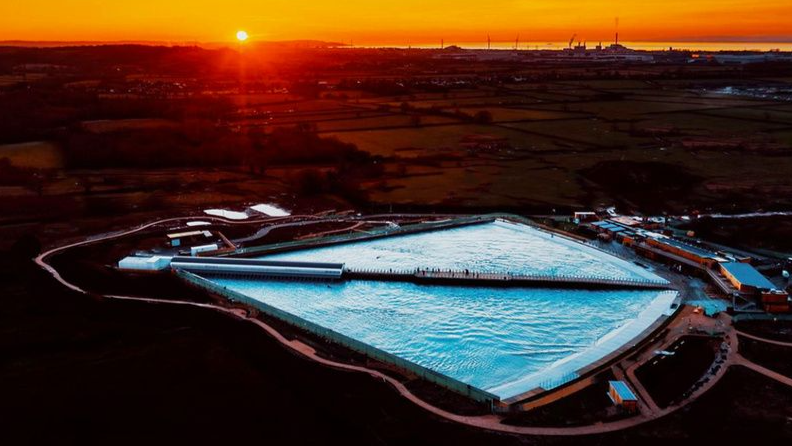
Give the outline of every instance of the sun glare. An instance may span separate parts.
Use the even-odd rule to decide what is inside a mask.
[[[243,42],[247,40],[248,38],[249,37],[247,32],[243,30],[239,30],[236,34],[236,37],[238,41]]]

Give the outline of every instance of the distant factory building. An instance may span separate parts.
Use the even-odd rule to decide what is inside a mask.
[[[717,62],[724,65],[740,65],[756,63],[763,63],[771,60],[771,55],[769,54],[757,53],[759,54],[714,54],[710,57]]]
[[[609,381],[609,388],[608,395],[614,404],[622,408],[628,412],[632,413],[638,411],[638,399],[636,396],[624,381]]]

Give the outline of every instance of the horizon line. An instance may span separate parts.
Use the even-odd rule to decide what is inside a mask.
[[[489,50],[493,51],[536,50],[552,51],[570,47],[567,41],[524,41],[520,47],[514,49],[512,40],[491,40],[498,47],[488,48],[487,40],[448,41],[441,47],[442,38],[439,42],[393,43],[350,43],[317,39],[290,39],[288,40],[266,40],[248,41],[240,45],[248,46],[267,45],[293,45],[297,50],[302,45],[302,49],[339,48],[372,49],[419,49],[428,50],[455,47],[468,50]],[[788,40],[703,39],[705,38],[677,40],[656,39],[650,40],[621,40],[622,43],[638,51],[662,51],[672,47],[677,50],[694,51],[755,51],[764,52],[775,51],[792,52],[792,37],[787,37]],[[0,41],[0,46],[5,47],[34,48],[52,48],[74,46],[98,46],[131,45],[173,47],[195,47],[211,50],[226,48],[235,50],[241,43],[232,41],[167,40],[137,40],[133,39],[113,40],[36,40],[8,39]],[[582,39],[577,43],[587,43],[592,47],[598,42],[604,45],[612,42]]]
[[[736,43],[792,43],[792,35],[787,36],[688,36],[669,38],[625,39],[619,39],[626,42],[649,43]],[[0,39],[0,43],[16,42],[21,43],[107,43],[128,42],[151,43],[170,43],[226,44],[235,46],[238,42],[233,39],[223,40],[175,39],[50,39],[45,40],[12,38]],[[246,43],[279,43],[310,42],[329,43],[341,45],[349,45],[351,44],[332,39],[314,38],[295,38],[291,39],[271,39],[251,40]],[[360,46],[370,46],[399,45],[409,46],[411,42],[407,41],[400,43],[383,41],[379,43],[368,43],[363,42]],[[476,43],[487,42],[487,38],[469,40],[465,39],[451,39],[447,42],[466,43]],[[540,42],[555,43],[565,43],[565,39],[558,40],[552,39],[526,39],[525,42],[536,43]],[[514,38],[504,38],[500,39],[491,39],[491,42],[506,43],[514,43]],[[436,39],[420,39],[419,44],[444,40],[443,36]],[[581,41],[596,42],[605,39],[580,39]]]

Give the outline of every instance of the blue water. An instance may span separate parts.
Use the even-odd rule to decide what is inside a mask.
[[[591,291],[552,289],[425,286],[408,283],[361,281],[334,283],[290,282],[211,279],[223,286],[481,389],[489,391],[504,399],[541,386],[549,389],[574,376],[576,370],[606,355],[638,334],[667,310],[676,293],[660,291]],[[660,279],[636,266],[575,243],[556,237],[552,238],[529,227],[507,223],[496,223],[289,253],[268,258],[342,261],[359,267],[400,268],[407,266],[540,273],[554,273]]]
[[[350,268],[398,269],[433,268],[460,270],[468,269],[479,272],[508,272],[519,274],[571,275],[623,279],[640,279],[663,280],[639,266],[612,256],[588,246],[524,225],[501,221],[490,223],[381,239],[270,255],[266,259],[293,260],[304,260],[345,263]]]

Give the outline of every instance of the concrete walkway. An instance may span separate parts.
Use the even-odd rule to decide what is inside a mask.
[[[766,368],[750,361],[740,355],[736,355],[734,365],[739,365],[748,368],[761,374],[765,376],[788,386],[792,387],[792,378],[786,376]]]

